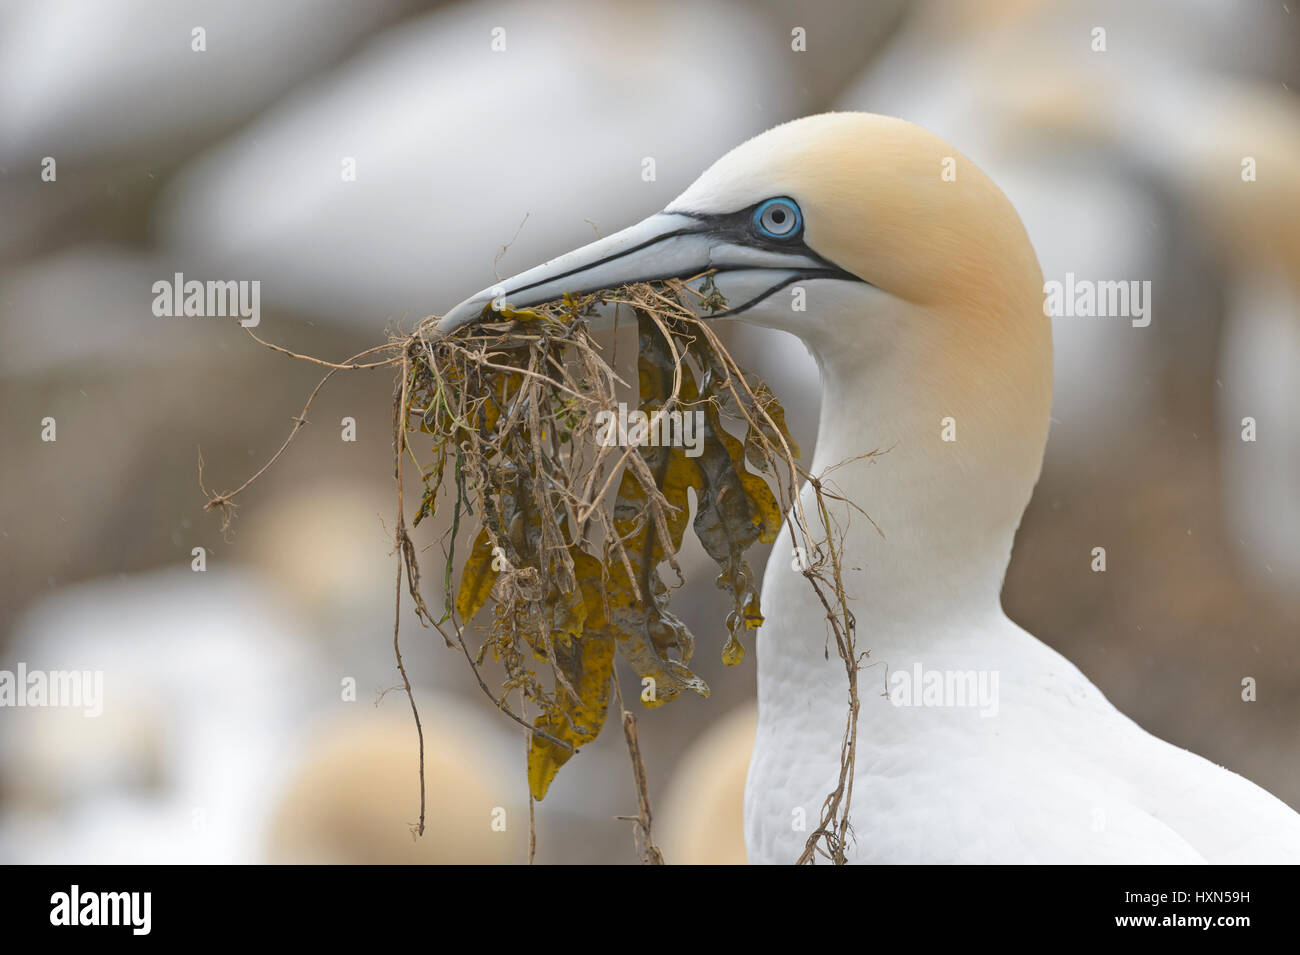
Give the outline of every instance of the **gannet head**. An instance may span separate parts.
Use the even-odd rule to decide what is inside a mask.
[[[727,305],[708,317],[771,320],[791,310],[782,291],[815,282],[864,284],[868,280],[813,249],[810,237],[829,232],[827,221],[809,222],[804,212],[805,202],[820,207],[819,163],[807,164],[815,155],[850,154],[855,138],[850,127],[860,127],[866,115],[832,114],[786,124],[743,144],[720,159],[666,209],[633,226],[489,287],[456,306],[443,317],[437,328],[445,333],[480,318],[491,305],[523,307],[558,298],[565,293],[585,293],[637,281],[696,277],[709,270]],[[853,209],[839,209],[835,215],[854,216]]]
[[[915,472],[935,475],[948,468],[969,488],[981,482],[1003,498],[984,509],[1014,529],[1040,468],[1051,401],[1051,324],[1044,315],[1041,271],[1020,219],[1003,193],[977,167],[940,138],[904,120],[864,113],[828,113],[789,122],[751,139],[722,157],[664,210],[622,231],[487,288],[448,311],[437,327],[444,333],[480,318],[494,301],[520,307],[635,281],[694,277],[709,269],[727,307],[712,317],[733,318],[790,331],[806,343],[824,369],[828,400],[873,404],[873,419],[895,429],[865,436],[882,447],[903,443],[894,459],[919,454]],[[958,446],[935,447],[943,417],[953,415],[961,428]],[[873,392],[844,390],[861,382],[875,382]]]
[[[710,318],[738,317],[815,338],[828,313],[807,303],[830,289],[843,310],[863,320],[882,294],[924,307],[989,299],[1041,316],[1041,275],[1021,223],[1004,195],[975,167],[941,139],[903,120],[866,113],[828,113],[786,123],[751,139],[723,156],[664,210],[635,225],[490,286],[453,307],[438,324],[444,334],[481,317],[492,304],[525,307],[563,296],[612,288],[628,282],[697,276],[710,269],[727,305]]]

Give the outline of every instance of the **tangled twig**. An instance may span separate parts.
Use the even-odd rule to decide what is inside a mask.
[[[276,462],[303,426],[314,398],[337,371],[389,367],[397,372],[393,408],[397,572],[393,644],[395,660],[415,719],[420,756],[421,834],[426,812],[423,728],[399,645],[403,577],[418,618],[464,656],[485,696],[528,733],[530,863],[535,852],[534,806],[560,767],[599,732],[612,696],[616,698],[633,771],[639,813],[631,818],[638,857],[647,864],[664,863],[651,835],[652,814],[635,716],[625,708],[614,670],[614,653],[625,658],[652,692],[642,700],[656,706],[687,690],[707,695],[708,688],[688,667],[695,639],[668,610],[669,591],[657,569],[665,562],[683,579],[676,557],[688,519],[687,487],[696,492],[695,534],[722,570],[718,583],[733,597],[723,661],[736,664],[745,654],[739,637],[762,624],[755,576],[742,555],[755,540],[773,540],[782,523],[811,560],[801,569],[823,607],[848,679],[848,706],[837,787],[825,798],[819,823],[798,861],[846,861],[858,713],[856,627],[843,586],[840,530],[833,526],[826,500],[844,501],[800,466],[779,405],[764,384],[737,364],[708,323],[683,303],[699,293],[686,280],[634,285],[525,310],[505,309],[453,336],[439,335],[433,319],[339,364],[310,358],[252,336],[266,348],[328,367],[276,454],[234,491],[207,495],[206,509],[221,508],[226,530],[237,498]],[[619,409],[618,397],[630,390],[589,332],[586,319],[605,301],[638,316],[641,440],[610,441],[600,430]],[[452,512],[442,540],[445,556],[443,613],[436,617],[424,601],[416,546],[408,529],[403,487],[408,464],[416,469],[424,489],[411,526],[437,513]],[[683,443],[688,413],[703,421],[703,456],[696,462],[677,444],[643,439],[677,429]],[[486,638],[474,651],[466,638],[470,624],[490,598],[496,603]],[[494,693],[482,670],[490,656],[504,671],[500,693]],[[799,489],[804,480],[811,490],[819,528],[813,531]],[[424,461],[410,439],[427,433]],[[724,418],[743,429],[743,440],[724,428]],[[505,701],[514,691],[521,697],[518,714]]]

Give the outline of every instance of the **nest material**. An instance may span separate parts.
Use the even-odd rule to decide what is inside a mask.
[[[801,471],[780,403],[763,382],[737,365],[707,323],[682,303],[693,295],[704,312],[726,307],[707,277],[701,293],[678,282],[639,284],[526,309],[503,308],[447,337],[435,333],[436,318],[425,319],[412,334],[343,363],[332,368],[311,397],[340,369],[391,366],[400,371],[394,399],[399,606],[403,575],[419,616],[465,654],[481,687],[505,713],[529,729],[528,780],[531,798],[541,800],[563,764],[600,733],[613,698],[619,702],[638,789],[637,846],[644,861],[661,861],[650,835],[649,803],[633,717],[623,706],[613,668],[621,657],[641,678],[643,705],[662,706],[686,691],[708,696],[708,685],[689,668],[696,639],[670,610],[665,568],[683,584],[677,559],[688,525],[719,570],[716,583],[731,598],[721,659],[730,666],[742,662],[746,634],[762,624],[757,578],[744,556],[753,543],[773,541],[785,520],[804,556],[800,569],[819,597],[849,680],[848,708],[839,780],[799,861],[844,861],[856,734],[858,657],[840,571],[839,546],[821,478]],[[419,470],[423,488],[413,525],[450,508],[442,583],[445,612],[436,620],[424,601],[415,547],[406,528],[402,478],[407,464]],[[630,412],[618,401],[629,389],[587,326],[596,306],[610,302],[634,313],[638,331],[638,407]],[[208,508],[220,507],[229,521],[234,498],[275,462],[305,422],[310,399],[289,437],[268,464],[235,492],[209,495]],[[797,490],[805,478],[812,487],[822,534],[812,534]],[[506,676],[498,694],[491,691],[480,669],[489,656],[500,662]],[[491,600],[486,638],[472,651],[465,635]],[[422,729],[403,664],[395,620],[394,651],[422,741]],[[365,363],[356,360],[386,350],[390,357]],[[691,522],[688,493],[694,489],[697,513]]]
[[[642,680],[642,703],[659,706],[688,691],[708,696],[707,684],[689,668],[696,640],[669,608],[670,589],[660,573],[664,564],[683,582],[677,559],[689,520],[688,490],[698,498],[693,532],[719,569],[717,585],[731,596],[723,661],[732,666],[744,659],[744,635],[762,624],[757,578],[744,556],[753,543],[773,541],[794,498],[779,499],[760,473],[793,472],[798,449],[785,428],[783,409],[763,382],[737,368],[708,328],[679,301],[680,290],[638,284],[619,291],[617,301],[635,312],[638,332],[638,407],[631,413],[619,404],[620,378],[591,336],[585,319],[598,299],[593,295],[533,310],[503,310],[500,322],[470,325],[448,338],[417,329],[407,388],[407,427],[430,434],[432,461],[420,463],[424,491],[415,524],[441,507],[453,507],[449,551],[465,519],[476,520],[478,529],[452,597],[453,552],[448,554],[447,603],[461,628],[493,598],[491,629],[475,660],[481,663],[489,653],[506,668],[503,697],[516,692],[539,709],[528,762],[530,792],[540,801],[561,766],[601,731],[610,702],[614,659],[623,658]],[[740,438],[727,431],[727,423],[744,429]]]

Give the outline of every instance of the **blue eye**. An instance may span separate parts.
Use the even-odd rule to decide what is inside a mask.
[[[770,199],[759,205],[754,214],[754,223],[759,232],[771,238],[785,238],[796,234],[801,226],[801,213],[796,203],[791,199],[782,197]]]

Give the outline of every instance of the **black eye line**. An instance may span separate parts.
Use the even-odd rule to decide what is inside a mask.
[[[794,200],[784,195],[762,200],[740,210],[729,213],[705,213],[667,208],[663,213],[681,216],[699,221],[702,227],[696,230],[684,229],[681,233],[707,234],[742,245],[778,252],[801,254],[822,265],[826,271],[840,277],[868,284],[867,280],[853,274],[810,248],[803,239],[805,223],[800,213],[798,229],[776,238],[767,235],[753,227],[753,215],[758,207],[774,198],[786,199],[798,207]]]
[[[682,210],[666,209],[664,213],[685,216],[705,224],[705,228],[700,231],[744,244],[761,247],[773,251],[788,251],[793,247],[815,258],[820,258],[803,244],[804,224],[801,213],[795,216],[799,226],[790,232],[778,236],[765,234],[754,221],[754,215],[759,207],[775,199],[781,199],[790,203],[797,209],[799,204],[784,195],[762,200],[735,212],[715,214],[708,214]]]
[[[664,209],[662,215],[675,215],[694,220],[700,226],[679,228],[648,239],[635,246],[607,256],[597,261],[578,266],[558,276],[550,276],[512,290],[505,291],[505,296],[514,296],[532,289],[539,285],[560,280],[621,258],[671,238],[687,235],[707,235],[736,244],[788,254],[796,253],[817,262],[822,268],[801,269],[794,275],[739,306],[727,310],[717,315],[734,315],[747,310],[796,281],[820,278],[840,279],[871,285],[867,280],[853,274],[813,250],[803,241],[804,225],[802,214],[797,215],[798,229],[778,237],[769,236],[755,227],[753,216],[758,207],[772,199],[766,199],[732,213],[712,214],[682,210]],[[675,273],[654,277],[647,276],[643,281],[683,277]],[[749,268],[745,266],[724,267],[716,269],[720,273]],[[770,197],[784,199],[799,206],[787,197]]]
[[[739,314],[751,308],[797,281],[816,279],[837,279],[872,285],[868,281],[846,270],[813,250],[802,240],[803,224],[801,215],[799,229],[790,235],[775,239],[766,236],[751,227],[753,214],[761,203],[756,203],[746,209],[726,214],[708,214],[669,209],[664,212],[694,219],[703,225],[701,229],[681,231],[710,235],[739,244],[785,253],[802,255],[819,264],[822,268],[804,268],[745,303],[710,316],[714,318]],[[715,269],[719,273],[748,270],[749,266],[725,266]]]
[[[784,196],[761,200],[737,212],[721,214],[707,214],[681,210],[665,209],[662,214],[682,216],[700,222],[702,227],[697,229],[682,228],[648,239],[636,246],[610,255],[599,261],[576,267],[565,274],[542,279],[514,290],[505,291],[506,295],[517,295],[545,283],[560,280],[578,272],[585,271],[673,237],[690,234],[707,234],[742,244],[761,247],[771,251],[789,251],[794,249],[832,268],[839,268],[808,248],[802,241],[804,227],[801,214],[797,217],[799,228],[778,237],[768,236],[754,226],[753,216],[759,206],[776,198],[783,199],[798,207],[794,200]]]

